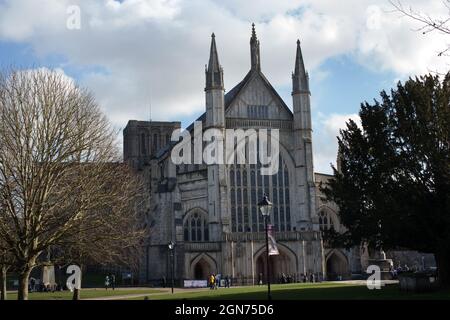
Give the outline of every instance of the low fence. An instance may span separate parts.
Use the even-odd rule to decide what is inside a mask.
[[[432,291],[438,288],[438,283],[437,278],[435,274],[423,273],[406,273],[398,275],[399,282],[399,286],[401,291],[414,292],[425,292]]]

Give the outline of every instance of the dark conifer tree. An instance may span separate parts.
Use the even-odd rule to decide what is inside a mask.
[[[329,200],[335,201],[340,208],[340,220],[348,230],[342,235],[328,234],[329,239],[338,244],[349,246],[363,242],[375,249],[381,242],[384,249],[397,248],[416,250],[435,254],[440,282],[446,286],[450,286],[450,77],[449,73],[443,80],[437,76],[429,75],[399,83],[390,93],[381,92],[381,101],[375,100],[373,104],[363,103],[360,110],[361,128],[351,119],[338,138],[340,163],[340,172],[333,168],[335,177],[323,190]]]

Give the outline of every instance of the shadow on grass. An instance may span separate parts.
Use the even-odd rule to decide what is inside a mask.
[[[121,296],[141,294],[154,294],[161,293],[164,291],[153,289],[139,289],[135,290],[119,289],[115,290],[95,289],[82,289],[80,295],[82,299],[97,298],[106,297]],[[29,293],[29,300],[71,300],[73,296],[73,293],[69,291],[65,291],[61,292],[35,292]],[[9,300],[17,300],[17,293],[11,293],[7,295]]]
[[[316,287],[312,286],[294,287],[292,288],[279,286],[272,289],[272,300],[412,300],[433,300],[437,299],[444,300],[450,300],[450,290],[442,290],[434,292],[420,293],[401,292],[397,284],[383,286],[380,290],[369,290],[366,286],[356,285],[334,286],[324,286]],[[261,289],[252,291],[250,287],[247,292],[242,288],[243,290],[226,291],[230,289],[220,289],[220,291],[209,292],[209,291],[171,295],[162,295],[154,296],[153,299],[176,299],[199,300],[267,300],[267,291]]]

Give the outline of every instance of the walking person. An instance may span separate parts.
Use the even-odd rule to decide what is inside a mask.
[[[108,274],[105,278],[105,290],[108,290],[108,288],[110,285],[110,280]]]
[[[215,276],[215,289],[218,289],[219,285],[220,287],[220,282],[221,276],[222,275],[218,274]]]
[[[36,281],[34,278],[31,278],[30,283],[30,290],[31,288],[30,292],[34,292],[35,291]]]
[[[113,290],[115,290],[115,281],[116,283],[115,275],[113,274],[111,274],[111,285]]]
[[[215,282],[215,278],[214,274],[211,274],[209,279],[210,289],[213,290],[214,288]]]

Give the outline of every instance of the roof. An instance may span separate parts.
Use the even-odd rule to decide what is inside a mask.
[[[292,115],[292,112],[285,103],[278,93],[270,83],[261,71],[257,70],[250,70],[241,82],[240,82],[228,92],[225,96],[225,112],[242,90],[250,81],[254,75],[259,75],[262,80],[267,87],[271,92],[281,103],[284,108]]]
[[[275,97],[279,100],[284,108],[292,115],[292,112],[280,96],[261,71],[255,70],[250,70],[246,75],[243,80],[233,87],[229,92],[225,94],[224,98],[225,106],[225,112],[229,108],[235,99],[246,85],[248,84],[253,77],[254,74],[258,74],[260,76],[264,83]],[[206,111],[199,118],[194,121],[200,121],[204,122],[206,119]],[[192,131],[194,127],[194,123],[191,123],[185,130]]]
[[[224,95],[225,110],[226,112],[236,98],[243,89],[250,81],[254,75],[259,75],[262,80],[267,87],[271,92],[281,103],[283,108],[285,108],[292,116],[292,112],[285,103],[278,93],[270,83],[261,71],[257,70],[250,70],[243,79],[228,92]],[[177,142],[171,142],[162,149],[158,150],[156,157],[160,158],[174,146]],[[204,123],[206,119],[206,111],[197,118],[197,119],[186,128],[187,131],[192,132],[194,128],[194,122],[196,121],[200,121]]]

